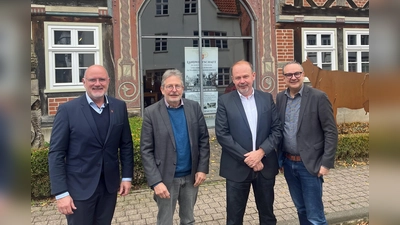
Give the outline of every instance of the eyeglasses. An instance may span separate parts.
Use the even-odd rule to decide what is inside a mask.
[[[288,73],[282,74],[288,79],[289,79],[293,77],[294,75],[296,79],[297,78],[301,78],[300,77],[303,72],[297,72],[293,73]]]
[[[164,86],[165,89],[169,91],[172,91],[174,88],[178,91],[182,89],[184,87],[181,85],[168,85]]]
[[[97,78],[99,79],[93,78],[89,79],[85,78],[88,82],[94,84],[98,81],[100,82],[98,83],[105,83],[107,79],[103,78]]]

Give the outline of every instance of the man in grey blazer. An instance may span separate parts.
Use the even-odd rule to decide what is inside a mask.
[[[236,90],[219,97],[218,106],[215,123],[215,130],[218,141],[222,148],[222,152],[220,166],[220,175],[226,179],[227,209],[227,225],[242,225],[250,188],[252,185],[259,214],[259,225],[269,225],[276,224],[276,219],[273,210],[275,177],[278,173],[278,159],[276,150],[281,139],[281,126],[273,99],[270,93],[255,90],[252,86],[255,78],[255,74],[250,63],[246,61],[239,61],[233,65],[231,69],[233,82],[235,83]]]
[[[283,140],[280,146],[280,163],[286,179],[292,199],[297,209],[299,221],[301,225],[310,224],[327,224],[322,200],[322,192],[323,176],[327,175],[330,168],[334,168],[334,163],[338,137],[337,126],[334,118],[331,104],[326,94],[320,90],[304,85],[303,81],[306,75],[301,65],[296,62],[290,62],[283,67],[284,80],[288,88],[277,95],[277,107],[283,128]]]
[[[209,160],[210,154],[208,129],[200,106],[197,102],[182,98],[184,88],[183,84],[182,75],[179,70],[167,70],[163,75],[160,89],[164,97],[156,103],[146,108],[144,112],[141,136],[141,154],[144,170],[148,185],[154,190],[154,198],[158,206],[157,225],[172,225],[176,202],[179,201],[179,208],[180,224],[185,225],[190,224],[194,224],[194,207],[197,197],[198,189],[199,185],[203,183],[209,171]]]

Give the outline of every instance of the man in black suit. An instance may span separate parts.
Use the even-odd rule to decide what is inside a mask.
[[[86,91],[84,95],[59,106],[54,122],[51,136],[49,153],[48,157],[51,186],[51,193],[56,196],[58,212],[66,215],[69,225],[110,225],[115,209],[117,193],[123,196],[128,194],[131,188],[131,181],[133,174],[133,145],[125,102],[106,95],[110,80],[106,69],[99,65],[93,65],[87,69],[82,81]],[[120,178],[119,164],[121,161],[122,182]]]
[[[283,67],[284,80],[288,88],[277,95],[277,107],[282,124],[283,130],[283,141],[279,148],[280,156],[280,163],[286,179],[292,199],[297,209],[299,221],[301,225],[316,224],[327,224],[322,200],[322,192],[323,176],[327,175],[330,168],[334,168],[334,163],[338,137],[337,126],[334,118],[331,104],[326,94],[319,90],[308,86],[303,83],[305,75],[302,66],[296,62],[290,62]]]
[[[218,141],[222,148],[222,152],[220,166],[220,175],[226,179],[227,209],[227,225],[242,225],[243,219],[250,189],[252,185],[259,214],[259,219],[260,225],[267,225],[276,224],[276,219],[273,210],[275,177],[278,173],[278,160],[276,149],[281,139],[281,126],[273,99],[271,94],[257,90],[252,87],[255,78],[255,74],[250,63],[246,61],[239,61],[231,67],[232,79],[235,84],[237,90],[223,95],[218,99],[218,106],[215,123],[215,130]]]

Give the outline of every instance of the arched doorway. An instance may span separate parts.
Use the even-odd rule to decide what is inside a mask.
[[[172,68],[179,69],[184,75],[185,93],[184,97],[197,101],[202,107],[208,126],[213,128],[218,97],[222,95],[231,81],[230,68],[234,62],[243,59],[252,62],[255,69],[255,44],[254,19],[244,1],[197,0],[174,1],[162,0],[150,0],[144,2],[138,14],[139,36],[139,74],[142,81],[142,109],[162,98],[159,88],[162,74],[166,70]]]

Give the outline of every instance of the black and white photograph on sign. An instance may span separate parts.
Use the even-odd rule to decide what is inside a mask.
[[[218,81],[217,79],[218,71],[218,47],[203,47],[202,50],[203,86],[216,86]],[[185,86],[187,87],[200,86],[199,67],[199,51],[198,47],[185,47]]]
[[[218,92],[216,91],[212,92],[203,92],[204,99],[203,100],[203,112],[206,113],[216,113],[217,107],[218,96]],[[200,92],[185,92],[185,98],[188,99],[192,99],[190,100],[197,101],[200,105]]]

